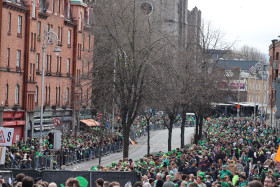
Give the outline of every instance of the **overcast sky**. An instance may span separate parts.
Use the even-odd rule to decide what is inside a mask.
[[[268,0],[264,1],[260,0],[188,0],[188,9],[192,10],[195,6],[202,11],[202,19],[206,21],[210,21],[213,27],[220,30],[224,33],[225,37],[225,41],[230,42],[237,41],[237,46],[247,45],[252,46],[260,50],[263,54],[268,54],[268,48],[271,43],[271,39],[279,39],[280,31],[280,0]]]

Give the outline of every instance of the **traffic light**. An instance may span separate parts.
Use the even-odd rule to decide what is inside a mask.
[[[49,132],[48,135],[48,145],[49,149],[53,149],[54,147],[54,132]]]

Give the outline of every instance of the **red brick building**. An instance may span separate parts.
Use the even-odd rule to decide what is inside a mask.
[[[40,124],[41,91],[42,73],[42,48],[44,37],[44,30],[49,30],[51,27],[57,35],[60,41],[59,46],[62,52],[57,56],[52,52],[56,46],[56,42],[47,46],[45,62],[44,111],[43,122],[45,131],[53,127],[53,119],[58,118],[62,121],[62,125],[56,128],[62,128],[65,130],[75,129],[79,121],[79,117],[80,105],[84,104],[88,106],[87,102],[90,102],[90,86],[85,86],[89,81],[89,73],[92,67],[93,41],[93,36],[90,31],[92,24],[92,10],[81,0],[0,0],[0,94],[0,103],[1,107],[0,116],[0,123],[5,127],[11,127],[15,129],[14,141],[24,137],[32,137],[39,134]]]
[[[275,112],[274,107],[275,109],[275,104],[276,98],[275,100],[276,94],[275,86],[276,78],[278,78],[280,76],[279,67],[279,60],[280,46],[280,42],[277,40],[273,40],[271,45],[269,47],[269,60],[270,64],[269,69],[269,99],[268,104],[269,102],[268,109],[268,113],[274,115],[270,116],[270,122],[272,125],[275,120]],[[272,118],[272,122],[271,120]]]

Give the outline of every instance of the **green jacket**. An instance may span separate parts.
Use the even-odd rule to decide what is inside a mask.
[[[235,175],[232,179],[232,183],[234,187],[236,183],[239,179],[239,176],[237,175]]]
[[[220,177],[224,176],[222,177],[229,176],[231,176],[229,177],[233,176],[231,172],[228,170],[224,170],[226,171],[223,170],[221,171],[220,172]]]

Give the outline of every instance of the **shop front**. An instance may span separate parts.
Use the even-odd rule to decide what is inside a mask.
[[[24,116],[24,111],[4,111],[3,114],[3,127],[12,128],[14,129],[13,143],[20,140],[23,136],[25,123]]]

